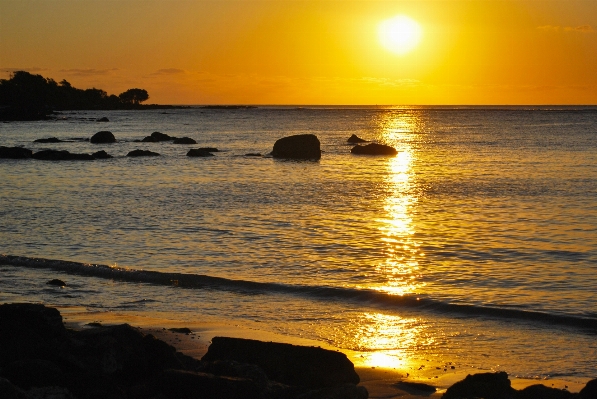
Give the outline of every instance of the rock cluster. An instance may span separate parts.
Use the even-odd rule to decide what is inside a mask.
[[[201,361],[177,352],[175,348],[126,324],[114,326],[104,326],[94,323],[94,327],[79,331],[68,330],[64,327],[60,313],[56,309],[37,304],[0,304],[0,396],[4,399],[29,399],[40,398],[89,399],[103,398],[120,399],[154,398],[158,399],[233,398],[273,399],[277,398],[316,399],[331,398],[366,399],[368,395],[365,388],[357,386],[358,378],[351,363],[342,354],[321,349],[255,341],[215,338],[215,345]]]
[[[441,399],[461,399],[474,398],[497,399],[593,399],[597,398],[597,379],[589,381],[583,389],[578,393],[572,393],[566,390],[548,387],[541,384],[532,385],[521,390],[517,390],[511,387],[511,383],[506,372],[498,372],[494,373],[481,373],[467,376],[464,380],[459,381],[447,389]]]
[[[19,159],[33,158],[39,160],[61,161],[68,160],[88,160],[112,158],[113,157],[102,150],[92,154],[78,153],[71,153],[65,150],[53,150],[51,149],[41,150],[35,153],[28,149],[19,147],[8,147],[0,146],[0,158]]]

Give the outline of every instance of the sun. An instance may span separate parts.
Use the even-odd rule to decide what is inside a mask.
[[[380,23],[378,32],[381,43],[387,50],[399,54],[405,54],[416,48],[420,41],[422,34],[422,30],[420,26],[415,20],[403,15],[398,15],[398,16],[385,20]]]

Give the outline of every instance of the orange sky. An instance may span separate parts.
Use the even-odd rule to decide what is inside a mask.
[[[8,79],[10,71],[27,70],[59,81],[65,79],[78,88],[98,87],[113,95],[137,86],[150,93],[149,103],[193,104],[597,104],[597,1],[481,0],[354,1],[274,0],[259,1],[147,0],[96,1],[90,0],[1,0],[0,5],[0,77]],[[380,22],[397,15],[406,15],[420,23],[423,35],[419,45],[409,53],[400,55],[390,52],[382,46],[378,36]]]

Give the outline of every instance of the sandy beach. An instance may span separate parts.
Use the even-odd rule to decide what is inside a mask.
[[[138,328],[145,334],[151,334],[173,346],[180,352],[199,359],[206,353],[212,338],[218,336],[254,339],[263,341],[282,342],[296,345],[317,346],[331,350],[340,349],[312,340],[286,336],[240,325],[228,323],[224,320],[200,322],[195,321],[185,322],[171,320],[166,317],[137,316],[132,314],[107,312],[91,312],[82,308],[59,308],[67,328],[80,329],[88,328],[87,323],[99,323],[103,325],[110,325],[126,323]],[[389,399],[440,398],[447,388],[471,374],[494,371],[470,369],[456,367],[452,369],[431,360],[424,367],[399,369],[364,366],[361,360],[364,354],[351,351],[343,351],[354,364],[361,381],[360,385],[366,387],[371,399]],[[539,384],[561,389],[565,388],[572,392],[579,392],[586,382],[568,381],[552,379],[548,380],[520,379],[510,376],[513,388],[522,389],[530,385]],[[435,393],[429,389],[419,389],[415,384],[424,384],[435,388]],[[190,329],[190,333],[181,332],[176,329]]]

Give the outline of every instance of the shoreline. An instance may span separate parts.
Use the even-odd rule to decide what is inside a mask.
[[[119,312],[95,312],[82,308],[64,307],[56,306],[62,315],[65,327],[77,330],[89,328],[88,323],[99,323],[103,325],[114,325],[126,323],[138,329],[145,334],[150,334],[174,347],[183,354],[199,359],[206,353],[212,338],[218,336],[251,339],[270,342],[280,342],[305,346],[314,346],[343,353],[353,362],[355,369],[361,380],[360,385],[366,387],[369,392],[369,398],[378,399],[394,399],[441,398],[446,389],[470,374],[499,371],[488,369],[484,370],[468,368],[459,368],[441,373],[445,364],[429,360],[425,368],[418,370],[406,367],[402,369],[366,366],[362,360],[364,353],[336,348],[326,343],[304,338],[289,336],[232,323],[224,319],[217,321],[184,321],[168,319],[160,316],[141,316]],[[538,383],[550,388],[566,389],[572,393],[579,392],[590,379],[576,381],[561,379],[523,379],[510,376],[512,387],[519,390]],[[413,388],[409,383],[421,383],[437,388],[434,393]],[[184,329],[192,331],[189,333],[181,333],[171,329]]]

